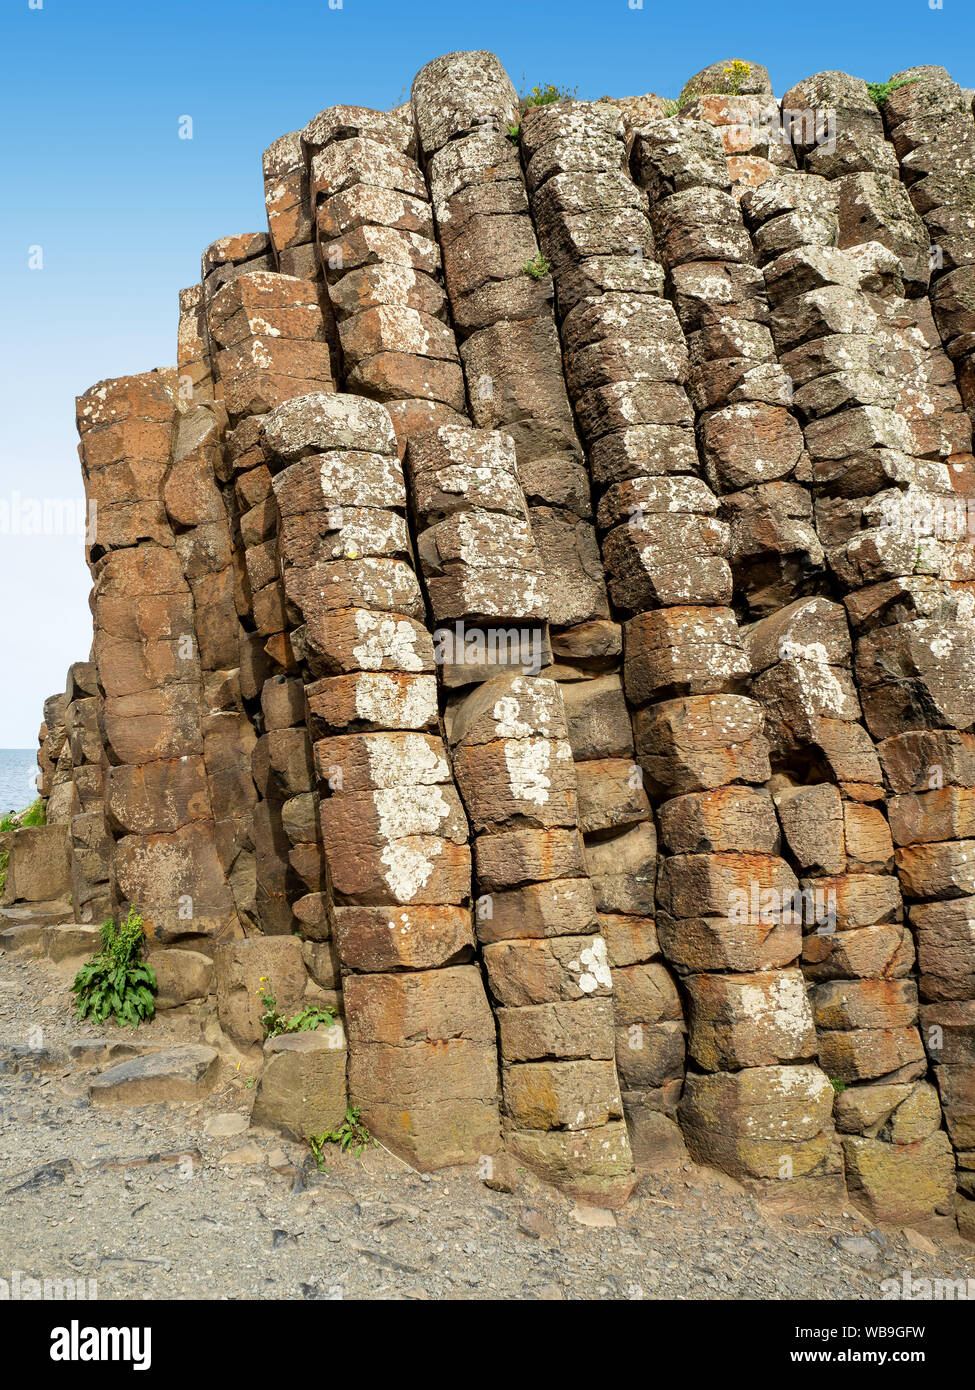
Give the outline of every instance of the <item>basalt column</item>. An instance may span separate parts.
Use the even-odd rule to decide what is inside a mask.
[[[663,281],[644,196],[628,178],[619,114],[609,104],[574,104],[526,114],[523,135],[534,212],[545,254],[553,265],[570,390],[599,488],[605,488],[597,513],[612,596],[627,619],[624,678],[628,699],[636,708],[636,748],[651,796],[659,802],[769,775],[759,709],[737,693],[747,669],[732,611],[727,527],[715,520],[716,500],[700,475],[686,391],[687,350],[673,307],[659,296]],[[810,1055],[811,1022],[798,971],[762,976],[758,933],[751,950],[730,958],[732,888],[757,873],[788,874],[756,821],[754,851],[737,836],[711,843],[695,824],[678,825],[682,810],[720,822],[715,798],[693,798],[668,822],[659,806],[662,846],[671,852],[661,861],[657,892],[657,927],[665,955],[683,975],[690,1010],[688,1050],[701,1071],[690,1074],[680,1112],[686,1137],[697,1155],[752,1176],[789,1176],[821,1166],[829,1146],[815,1069],[797,1067],[795,1079],[813,1103],[804,1119],[795,1104],[786,1118],[775,1108],[785,1094],[780,1063]],[[754,972],[758,1020],[744,1017],[734,991],[750,987],[752,977],[719,974],[730,968]],[[783,1145],[762,1153],[763,1126],[768,1138],[783,1134]],[[700,761],[703,781],[680,764]],[[695,955],[684,950],[696,930],[700,939]],[[798,941],[785,959],[783,964],[799,955]],[[782,1155],[795,1166],[784,1173]]]
[[[472,417],[477,426],[503,430],[514,439],[520,481],[529,506],[533,534],[549,580],[550,621],[554,630],[601,622],[609,617],[583,457],[566,394],[559,343],[550,306],[551,286],[541,264],[516,148],[507,137],[507,126],[518,123],[517,98],[506,74],[493,54],[460,52],[436,60],[420,71],[413,85],[413,105],[443,254],[445,278],[461,353]],[[597,644],[607,639],[603,629],[592,629],[589,640]]]
[[[266,420],[262,436],[274,470],[274,492],[281,516],[280,551],[287,613],[302,660],[309,725],[313,737],[321,820],[349,1036],[349,1091],[374,1134],[422,1169],[490,1156],[498,1146],[497,1059],[493,1021],[474,956],[468,823],[453,781],[440,726],[432,640],[424,624],[425,606],[413,566],[405,515],[405,489],[389,413],[378,403],[346,395],[312,395],[278,408]]]
[[[111,837],[106,824],[104,796],[107,761],[103,741],[103,705],[94,661],[73,664],[69,670],[65,694],[64,727],[71,760],[70,820],[72,900],[75,920],[84,923],[100,923],[110,915]],[[52,821],[52,804],[48,801],[48,823]]]
[[[507,76],[490,54],[451,54],[418,74],[413,97],[444,260],[445,277],[475,421],[506,431],[515,443],[519,479],[527,501],[532,534],[545,568],[555,677],[562,685],[579,791],[579,816],[598,907],[619,989],[614,992],[618,1059],[629,1126],[641,1163],[681,1147],[672,1125],[661,1113],[676,1107],[683,1068],[683,1031],[678,998],[661,964],[648,962],[659,953],[652,921],[656,845],[619,675],[623,633],[610,615],[593,518],[589,478],[566,393],[559,344],[551,311],[552,283],[536,236],[517,150],[507,130],[517,118],[517,101]]]
[[[397,115],[363,108],[335,107],[318,114],[302,133],[319,254],[338,331],[342,376],[348,389],[386,403],[396,431],[401,455],[412,432],[465,418],[464,380],[439,278],[440,258],[426,186],[413,156],[414,129]]]
[[[266,270],[251,258],[205,278],[208,338],[212,346],[217,395],[223,400],[233,428],[224,443],[220,478],[233,527],[237,610],[242,623],[238,634],[240,700],[254,729],[250,749],[252,775],[259,797],[252,810],[252,843],[246,883],[253,916],[264,933],[289,938],[299,921],[305,938],[321,941],[328,936],[327,917],[322,914],[318,896],[323,889],[324,861],[318,828],[311,750],[286,607],[278,549],[279,517],[260,431],[265,413],[276,405],[311,391],[332,391],[332,366],[322,288],[308,280]],[[315,974],[326,990],[338,983],[335,970],[321,960]],[[216,244],[249,248],[256,238],[239,238]]]
[[[193,590],[186,576],[166,507],[166,489],[173,463],[177,424],[174,371],[99,383],[78,400],[78,422],[87,495],[98,504],[97,532],[89,551],[94,580],[95,660],[104,701],[104,733],[109,762],[105,786],[106,816],[115,838],[112,854],[112,886],[115,903],[132,903],[143,913],[151,939],[157,944],[219,940],[239,930],[233,898],[221,858],[204,756],[203,683]]]
[[[922,69],[897,75],[907,83],[890,92],[882,107],[883,122],[900,164],[900,173],[915,211],[922,217],[931,240],[931,305],[942,342],[955,367],[957,378],[969,414],[975,417],[975,130],[970,99],[943,69]]]
[[[586,834],[586,853],[613,972],[618,1064],[628,1125],[638,1165],[680,1150],[673,1123],[684,1071],[684,1025],[680,997],[662,960],[653,919],[657,845],[614,644],[605,646],[604,674],[569,680],[570,663],[588,628],[554,637],[580,789],[580,823]],[[663,281],[639,195],[626,174],[619,113],[611,106],[572,103],[526,111],[519,137],[535,227],[556,288],[568,389],[588,438],[599,410],[624,409],[619,380],[666,375],[675,347],[665,328],[653,345],[630,351],[606,342],[605,329],[629,291],[629,309],[644,305],[651,317],[656,306],[641,296],[658,295]],[[696,546],[683,516],[668,516],[663,526],[657,511],[674,501],[694,507],[687,493],[665,495],[665,487],[646,497],[617,496],[600,508],[596,526],[605,533],[600,548],[615,619],[645,607],[656,582],[682,584],[688,571],[674,574],[675,553],[684,546],[681,564],[695,565]],[[578,305],[576,337],[566,338],[565,317]],[[647,323],[648,340],[662,324]],[[654,566],[649,563],[651,539],[656,542]],[[589,454],[599,483],[595,449]],[[641,430],[629,434],[634,447]]]
[[[498,1006],[506,1146],[549,1178],[581,1194],[615,1206],[632,1190],[632,1166],[616,1072],[612,987],[605,940],[599,935],[593,886],[585,872],[572,753],[557,683],[528,674],[492,678],[448,705],[447,725],[457,779],[475,834],[477,930],[491,992]],[[421,565],[437,634],[535,630],[548,611],[546,581],[520,484],[513,443],[505,434],[446,426],[411,440],[407,462]],[[460,668],[467,649],[450,654]]]
[[[859,720],[860,708],[851,673],[851,646],[843,608],[822,597],[788,602],[794,594],[827,588],[823,551],[814,529],[809,464],[793,400],[792,383],[776,360],[766,289],[774,307],[802,288],[810,267],[837,255],[785,244],[810,233],[792,222],[778,229],[778,255],[746,296],[702,306],[694,316],[691,385],[706,468],[732,526],[736,597],[759,620],[742,631],[753,675],[751,690],[765,711],[774,775],[769,785],[800,892],[783,904],[783,926],[803,924],[803,965],[808,980],[830,980],[811,991],[819,1061],[836,1086],[847,1085],[875,1066],[883,1073],[911,1058],[918,1075],[915,988],[906,979],[914,954],[901,951],[902,929],[878,930],[880,953],[846,946],[845,929],[860,930],[902,915],[889,831],[882,813],[863,802],[881,796],[879,765]],[[722,235],[736,240],[739,260],[709,268],[726,278],[753,274],[747,265],[750,242],[738,208],[728,201],[719,220]],[[693,125],[686,137],[717,190],[722,177],[721,125],[713,133]],[[926,1137],[939,1121],[929,1086],[905,1086],[898,1099],[909,1100],[897,1138],[907,1140],[907,1114],[920,1104],[924,1116],[909,1137]],[[837,769],[837,750],[868,747],[869,780],[839,787],[820,779]],[[892,1055],[851,1056],[849,1029],[863,1025],[856,1037],[867,1047],[867,999],[879,1026],[888,1026]],[[658,169],[659,128],[637,133],[634,157],[651,179]],[[800,180],[768,168],[757,192],[745,193],[746,204]],[[850,1095],[835,1105],[837,1124],[846,1132],[865,1123]],[[674,127],[677,134],[697,109],[707,119],[718,98],[704,98]],[[682,234],[675,199],[667,206],[669,235]],[[835,980],[852,964],[859,975],[879,973],[881,980]],[[915,1192],[916,1211],[932,1210],[930,1195]],[[685,295],[682,315],[690,317],[690,299]],[[906,1149],[884,1151],[913,1158]]]
[[[879,115],[871,109],[847,144],[846,161],[859,169],[886,166],[891,174],[838,177],[839,245],[853,249],[872,236],[896,252],[908,301],[894,293],[887,307],[870,302],[879,323],[871,332],[884,351],[879,368],[894,393],[893,407],[908,461],[893,489],[864,504],[860,498],[835,511],[841,562],[848,557],[847,586],[866,585],[846,602],[857,638],[857,673],[868,727],[877,739],[889,787],[895,792],[935,793],[935,802],[919,805],[914,819],[891,814],[902,886],[907,899],[932,899],[931,910],[937,916],[940,903],[969,896],[966,877],[969,845],[956,818],[920,815],[957,798],[957,732],[971,729],[975,660],[975,628],[972,605],[973,553],[968,526],[958,522],[969,514],[972,485],[971,435],[924,294],[929,272],[937,283],[930,298],[946,344],[958,347],[947,306],[953,277],[964,285],[964,268],[945,274],[944,255],[928,247],[929,232],[950,228],[948,255],[964,255],[964,225],[951,218],[949,183],[923,152],[912,162],[906,151],[921,128],[909,125],[901,140],[902,171],[913,195],[894,179],[897,167],[893,149],[883,141]],[[921,1013],[922,1033],[940,1085],[939,1066],[949,1084],[945,1056],[970,1068],[974,1019],[970,1001],[928,999]],[[916,752],[913,730],[936,729],[946,761],[934,757],[926,772],[904,781]],[[863,102],[862,84],[827,73],[800,85],[800,95],[851,94],[850,103]],[[849,423],[842,415],[819,425],[832,459],[849,453]],[[949,1132],[967,1154],[962,1100],[960,1127],[949,1116],[960,1090],[942,1087]],[[946,142],[963,131],[952,124],[950,98],[943,111]],[[937,822],[952,839],[944,845],[925,841]],[[908,97],[891,110],[891,127],[912,108]],[[915,927],[928,909],[915,906],[909,915]],[[933,213],[932,225],[926,228],[917,213]],[[931,937],[925,937],[925,958],[930,963]],[[957,172],[964,174],[966,139]],[[921,191],[931,176],[930,202]],[[827,154],[826,174],[836,173]],[[924,89],[917,110],[925,107]]]
[[[899,199],[899,187],[885,172],[880,133],[864,112],[857,155],[849,133],[834,153],[811,156],[833,177],[828,183],[812,172],[770,179],[742,199],[773,309],[772,326],[781,362],[795,383],[794,406],[811,460],[805,474],[816,497],[816,527],[840,594],[914,569],[916,557],[881,532],[856,532],[869,521],[872,492],[888,498],[925,486],[949,486],[946,467],[924,460],[952,448],[951,421],[937,433],[923,424],[936,391],[915,305],[903,298],[905,281],[916,288],[924,272],[915,233]],[[920,1054],[912,941],[896,945],[889,929],[902,920],[880,781],[872,748],[858,777],[846,776],[812,726],[796,725],[781,694],[786,663],[774,661],[773,646],[783,635],[759,623],[753,640],[767,652],[768,672],[757,679],[783,734],[791,722],[801,736],[811,732],[838,777],[841,800],[832,813],[836,833],[815,847],[801,824],[812,792],[791,793],[782,806],[783,822],[796,856],[820,855],[818,888],[835,897],[836,934],[832,940],[820,929],[807,945],[807,970],[819,983],[813,993],[823,1066],[848,1088],[836,1100],[850,1187],[879,1214],[907,1219],[951,1204],[940,1112]],[[817,635],[812,612],[788,635],[814,700],[804,700],[817,722],[824,718],[851,723],[860,716],[860,700],[846,670],[849,650],[845,624],[828,621]],[[885,375],[884,359],[917,366],[910,374],[912,396],[899,399],[893,375]],[[850,597],[846,605],[855,633],[870,602],[868,587],[862,608]],[[857,670],[867,724],[876,738],[861,668]],[[841,874],[828,873],[822,856],[846,857]],[[826,659],[813,675],[817,643]],[[863,211],[862,230],[850,210]],[[849,928],[863,935],[847,944]],[[821,809],[830,817],[824,788]]]

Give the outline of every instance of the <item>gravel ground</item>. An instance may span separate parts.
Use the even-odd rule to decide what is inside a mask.
[[[69,1060],[68,1045],[79,1040],[124,1041],[133,1034],[74,1023],[65,990],[75,966],[0,952],[0,1278],[91,1279],[101,1298],[349,1299],[878,1299],[881,1281],[911,1270],[914,1278],[975,1278],[975,1250],[942,1225],[918,1233],[876,1228],[854,1210],[782,1214],[722,1175],[686,1162],[646,1177],[624,1211],[612,1215],[583,1208],[526,1174],[515,1193],[492,1191],[468,1168],[422,1176],[382,1149],[356,1158],[339,1155],[319,1174],[304,1147],[246,1127],[252,1089],[236,1075],[202,1105],[103,1110],[89,1106],[88,1083],[104,1062]],[[142,1043],[175,1041],[174,1024],[163,1016],[139,1034]]]

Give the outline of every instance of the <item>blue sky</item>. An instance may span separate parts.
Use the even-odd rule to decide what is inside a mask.
[[[28,498],[78,500],[82,493],[74,426],[74,396],[97,380],[174,361],[178,290],[198,279],[200,251],[216,237],[264,227],[260,156],[265,146],[327,106],[341,102],[389,108],[406,98],[414,73],[430,58],[454,49],[491,48],[502,58],[516,86],[553,82],[591,98],[653,92],[674,96],[687,78],[709,62],[736,56],[765,63],[779,95],[800,77],[837,67],[875,81],[918,63],[942,63],[962,85],[975,86],[975,15],[969,0],[848,0],[778,6],[746,0],[521,0],[451,0],[241,0],[2,0],[0,48],[6,59],[0,93],[8,191],[0,217],[0,298],[5,307],[0,353],[5,409],[0,438],[0,500],[25,523]],[[2,535],[4,672],[0,690],[0,747],[32,745],[46,694],[61,689],[69,662],[87,657],[90,640],[89,583],[78,535]],[[178,139],[180,117],[193,119],[193,140]]]

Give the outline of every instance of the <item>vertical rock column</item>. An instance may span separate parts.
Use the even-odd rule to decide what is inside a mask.
[[[634,1181],[614,1056],[613,982],[579,834],[577,783],[558,684],[527,674],[495,676],[455,700],[446,713],[455,774],[474,832],[478,900],[476,928],[499,1022],[505,1143],[513,1153],[571,1192],[613,1206],[626,1200]],[[514,445],[504,434],[446,426],[411,440],[407,460],[420,559],[437,631],[495,632],[537,625],[547,612],[545,581],[518,475]]]
[[[308,178],[300,130],[281,135],[263,154],[262,161],[268,232],[276,269],[285,274],[305,279],[320,279],[321,273],[315,248],[314,227],[308,195]]]
[[[958,383],[970,415],[975,416],[975,135],[970,100],[942,69],[926,73],[889,93],[882,109],[884,123],[900,165],[900,171],[914,209],[922,218],[932,241],[930,299],[943,344],[956,369]]]
[[[395,114],[359,108],[336,107],[320,113],[302,133],[319,254],[338,328],[342,372],[347,388],[386,403],[398,437],[401,455],[411,433],[462,417],[465,407],[464,383],[439,277],[440,261],[426,185],[413,156],[413,128]]]
[[[68,707],[72,698],[70,689],[45,701],[44,735],[40,750],[50,767],[50,773],[41,777],[46,789],[45,817],[47,824],[67,824],[78,808],[73,779],[73,752],[68,735]]]
[[[299,667],[292,646],[278,551],[279,517],[261,434],[262,418],[273,406],[311,391],[332,391],[332,363],[321,291],[309,280],[251,267],[253,260],[244,260],[219,282],[207,276],[207,328],[213,348],[217,390],[235,427],[225,441],[221,474],[235,539],[236,604],[243,625],[238,632],[240,697],[257,736],[251,739],[252,770],[259,797],[252,814],[252,857],[247,865],[246,889],[255,919],[266,934],[290,937],[297,918],[307,939],[328,937],[327,919],[320,911],[324,864],[317,819],[311,749],[300,685],[293,681]],[[318,977],[329,989],[336,983],[335,971],[319,970]]]
[[[517,150],[507,132],[519,119],[517,97],[507,75],[493,53],[448,54],[423,68],[414,80],[412,100],[443,255],[445,278],[461,353],[472,419],[480,427],[505,430],[515,442],[520,482],[528,503],[533,534],[549,579],[549,621],[555,630],[606,621],[609,615],[583,457],[566,394],[559,343],[550,305],[551,284],[541,264]],[[576,636],[577,649],[593,651],[606,636],[602,628]]]
[[[787,911],[805,930],[803,957],[807,979],[828,981],[811,990],[820,1065],[841,1085],[902,1070],[907,1080],[892,1102],[906,1104],[901,1123],[888,1129],[900,1141],[927,1137],[939,1122],[930,1087],[908,1084],[919,1073],[915,986],[907,978],[914,953],[903,950],[903,931],[878,925],[902,914],[889,831],[882,813],[862,802],[882,796],[879,765],[859,720],[860,708],[851,673],[851,652],[846,615],[827,599],[788,600],[797,592],[825,587],[824,554],[813,526],[810,465],[799,420],[808,418],[808,391],[793,398],[792,382],[777,362],[765,291],[773,306],[772,324],[778,339],[787,311],[782,307],[830,275],[857,290],[862,277],[876,283],[897,264],[892,253],[877,245],[862,262],[828,247],[837,230],[823,197],[820,218],[801,215],[815,204],[817,175],[781,175],[770,169],[756,191],[745,194],[745,205],[776,206],[782,225],[769,232],[773,245],[756,249],[756,260],[770,262],[746,301],[703,309],[692,343],[691,395],[702,415],[699,427],[708,474],[732,520],[736,591],[760,619],[742,633],[753,673],[752,692],[765,709],[775,775],[770,785],[801,890]],[[843,788],[818,780],[824,772],[841,772],[835,751],[865,747],[868,779]],[[865,1118],[870,1096],[847,1095],[834,1106],[840,1129],[879,1132],[875,1114]],[[721,229],[736,235],[742,256],[752,247],[740,214],[728,207]],[[660,134],[652,129],[636,138],[636,157],[653,172],[653,148]],[[870,1176],[862,1191],[874,1205],[893,1199]],[[905,1156],[923,1172],[926,1157],[898,1147],[879,1154]],[[876,938],[876,953],[847,936],[847,929]],[[924,1118],[910,1130],[906,1117],[920,1106]],[[692,136],[699,153],[708,146],[705,131]],[[934,1206],[916,1190],[917,1212]],[[721,166],[709,160],[709,171],[719,179]],[[756,471],[762,482],[747,486]],[[839,981],[844,972],[862,977]]]
[[[239,674],[241,629],[238,612],[231,520],[218,478],[222,470],[224,412],[219,404],[186,405],[176,419],[172,457],[162,491],[176,551],[193,598],[195,639],[201,668],[201,727],[209,802],[215,824],[217,849],[242,923],[253,916],[249,887],[249,849],[252,841],[254,808],[257,798],[250,767],[255,735],[243,703]]]
[[[82,923],[100,923],[111,914],[111,856],[112,838],[106,823],[104,798],[107,763],[102,734],[103,720],[102,697],[99,691],[95,662],[76,663],[69,669],[66,692],[65,727],[72,763],[72,813],[70,822],[72,894],[75,921]]]
[[[403,479],[389,413],[377,403],[345,395],[312,395],[272,411],[263,430],[281,521],[279,545],[288,614],[302,659],[321,804],[321,819],[349,1034],[349,1091],[374,1133],[420,1168],[435,1168],[492,1154],[498,1145],[497,1060],[493,1022],[478,968],[472,964],[471,867],[467,820],[453,781],[440,729],[433,645],[424,623],[425,604],[411,563]]]
[[[797,881],[781,855],[778,828],[768,792],[729,790],[725,797],[679,798],[660,809],[661,836],[671,853],[661,872],[659,930],[683,970],[744,969],[745,975],[688,974],[691,1056],[706,1070],[726,1074],[718,1078],[689,1078],[680,1114],[697,1147],[723,1107],[730,1111],[727,1136],[704,1139],[726,1150],[723,1164],[756,1176],[780,1178],[827,1174],[836,1169],[830,1117],[832,1090],[816,1066],[788,1068],[777,1065],[816,1057],[816,1038],[802,974],[796,966],[801,950],[801,922],[793,910]],[[658,251],[668,275],[668,288],[690,348],[689,392],[696,409],[701,468],[714,491],[729,496],[722,509],[733,521],[724,555],[732,557],[748,603],[763,612],[780,602],[791,573],[808,563],[809,535],[801,532],[806,499],[787,483],[801,460],[802,435],[787,410],[788,386],[775,364],[762,281],[732,192],[724,151],[716,132],[702,121],[668,120],[636,132],[632,155],[636,180],[647,189]],[[724,678],[740,690],[751,663],[744,657]],[[749,1143],[749,1110],[766,1109]],[[711,855],[695,853],[702,825]],[[729,639],[740,640],[730,611],[725,621]],[[685,937],[686,917],[703,917]],[[707,679],[690,666],[691,679]]]
[[[606,487],[598,512],[612,596],[631,617],[626,625],[626,695],[636,707],[636,747],[652,797],[664,799],[716,790],[727,781],[767,779],[768,767],[758,707],[735,693],[747,670],[732,611],[727,528],[715,521],[716,499],[701,479],[692,430],[693,414],[682,384],[687,374],[686,346],[672,306],[658,296],[663,281],[643,195],[627,178],[619,115],[609,107],[574,105],[526,115],[524,137],[533,205],[544,249],[554,268],[570,386],[598,485]],[[756,828],[756,854],[700,853],[711,845],[698,834],[682,835],[675,825],[663,847],[672,851],[659,867],[657,924],[665,954],[684,974],[691,1015],[690,1055],[711,1075],[690,1077],[681,1118],[696,1157],[757,1176],[782,1176],[781,1159],[795,1140],[799,1173],[821,1164],[829,1147],[816,1071],[798,1068],[794,1079],[814,1095],[810,1113],[803,1119],[795,1103],[783,1129],[781,1101],[785,1086],[778,1066],[759,1078],[760,1064],[810,1055],[804,1038],[789,1037],[789,1000],[769,1000],[756,1028],[730,996],[749,981],[718,975],[723,969],[761,970],[758,950],[729,959],[731,889],[735,874],[785,870]],[[700,942],[693,956],[681,949],[692,929],[686,919],[712,913],[714,942]],[[761,1142],[748,1152],[747,1134],[757,1135],[755,1110],[768,1138],[784,1134],[784,1145],[762,1154]],[[720,1059],[713,1043],[715,1019],[726,1014],[737,1020]],[[808,1015],[800,978],[791,1007]],[[683,745],[701,772],[685,775]],[[758,995],[779,982],[756,975]],[[716,606],[688,606],[693,597]]]
[[[313,205],[310,198],[306,148],[303,142],[303,132],[299,130],[283,135],[264,152],[263,163],[265,198],[270,240],[275,269],[284,274],[314,283],[323,315],[325,338],[329,345],[334,377],[338,364],[338,341],[337,328],[325,288],[323,272],[316,245]]]
[[[660,1111],[675,1108],[682,1074],[683,1046],[679,1001],[662,965],[648,961],[659,952],[651,921],[637,915],[651,912],[656,846],[617,668],[622,647],[620,626],[610,620],[587,474],[563,380],[560,348],[551,310],[552,283],[540,252],[516,147],[505,128],[518,120],[514,90],[493,55],[455,54],[424,69],[414,84],[414,102],[443,252],[445,276],[475,420],[506,430],[515,442],[520,483],[527,498],[532,532],[545,568],[557,676],[572,714],[568,722],[580,797],[579,816],[613,964],[621,972],[614,1001],[618,1023],[618,1057],[631,1133],[642,1115],[641,1160],[673,1149],[675,1133]],[[472,98],[471,68],[481,86]]]
[[[177,340],[178,398],[181,403],[199,404],[213,400],[214,394],[211,346],[209,339],[203,283],[201,282],[179,292],[179,318]]]
[[[916,900],[909,911],[917,942],[922,1032],[933,1066],[948,1133],[956,1152],[958,1192],[967,1199],[957,1212],[962,1233],[971,1234],[975,1215],[975,953],[975,883],[971,869],[975,830],[972,808],[975,797],[975,740],[971,734],[949,729],[915,730],[887,738],[878,747],[891,792],[889,813],[905,895]]]
[[[878,367],[894,390],[893,406],[905,428],[907,460],[899,460],[898,493],[881,494],[873,506],[859,499],[832,512],[851,567],[843,579],[868,586],[846,600],[857,640],[857,672],[868,725],[876,738],[889,785],[897,793],[931,795],[949,804],[960,794],[950,788],[965,772],[956,755],[957,733],[932,733],[936,750],[924,771],[905,772],[924,740],[905,729],[970,730],[975,643],[970,588],[974,576],[968,519],[972,486],[971,439],[923,292],[932,273],[931,302],[942,338],[952,354],[963,358],[967,243],[966,218],[952,213],[965,202],[965,178],[971,155],[971,128],[958,123],[950,84],[943,83],[937,121],[952,152],[946,161],[937,154],[925,116],[938,104],[927,77],[891,107],[889,120],[907,189],[880,174],[838,177],[839,245],[856,251],[871,236],[895,252],[909,301],[887,291],[889,313],[872,301],[881,325],[872,333],[883,354]],[[918,925],[937,916],[943,901],[967,896],[967,844],[924,842],[937,823],[945,833],[964,834],[951,814],[936,816],[933,802],[906,819],[891,801],[892,829],[897,828],[899,874],[906,898],[936,900],[910,910],[919,948],[930,963],[933,940]],[[964,1156],[968,1152],[961,1087],[952,1087],[944,1057],[971,1066],[973,1020],[972,1003],[931,997],[922,961],[922,1033],[939,1082],[950,1134]],[[857,168],[886,166],[896,173],[895,153],[882,141],[879,114],[870,111],[852,146],[848,140],[847,163]],[[846,433],[820,421],[834,459],[850,451],[839,447]],[[949,1183],[940,1162],[931,1169],[935,1200],[943,1204]],[[800,85],[800,97],[817,98],[824,75]],[[929,252],[928,235],[947,241],[939,254]],[[961,1157],[962,1173],[970,1172],[971,1162]],[[829,156],[823,172],[836,175]]]
[[[112,856],[113,900],[137,905],[156,944],[218,940],[238,930],[232,894],[221,862],[204,758],[202,677],[193,594],[182,565],[164,499],[175,434],[175,372],[160,372],[98,384],[78,399],[78,419],[87,496],[98,504],[97,535],[89,551],[94,579],[95,660],[104,701],[104,732],[109,761],[105,791],[106,815],[115,839]]]
[[[626,172],[620,115],[612,105],[572,103],[530,110],[523,115],[520,136],[534,223],[556,287],[568,387],[588,442],[597,483],[605,481],[597,463],[597,444],[607,438],[606,421],[637,420],[646,398],[627,416],[625,380],[639,380],[658,407],[687,358],[672,312],[658,299],[662,285],[643,199]],[[614,978],[618,1065],[630,1135],[638,1165],[676,1151],[673,1124],[684,1068],[684,1029],[679,997],[660,955],[653,923],[656,841],[617,664],[617,643],[604,645],[600,675],[591,634],[621,632],[615,624],[593,622],[553,637],[578,775],[581,828]],[[615,613],[625,616],[651,604],[658,587],[680,589],[701,554],[705,571],[712,562],[713,534],[722,531],[705,516],[684,515],[703,504],[692,483],[632,482],[623,468],[621,486],[606,492],[597,523],[604,534],[601,551]],[[680,427],[636,424],[625,432],[631,454],[672,445],[680,451]]]
[[[67,692],[58,692],[44,700],[42,723],[38,735],[38,765],[40,776],[37,785],[38,794],[46,801],[50,798],[54,785],[54,778],[59,758],[63,750],[66,738],[64,714],[68,699]]]
[[[771,712],[783,765],[808,737],[839,781],[839,794],[828,786],[787,788],[779,795],[780,816],[795,858],[804,870],[803,887],[832,898],[836,935],[818,930],[806,941],[807,972],[820,982],[813,993],[822,1065],[846,1087],[835,1106],[851,1190],[879,1215],[911,1220],[945,1205],[947,1188],[937,1095],[925,1081],[917,1031],[916,983],[909,977],[914,944],[901,933],[902,908],[895,878],[879,766],[858,725],[860,700],[851,679],[846,625],[823,603],[820,613],[797,605],[756,626],[750,636],[756,688]],[[944,441],[915,440],[883,365],[884,352],[871,334],[889,333],[898,368],[924,352],[908,333],[917,318],[903,298],[905,239],[899,238],[900,255],[872,238],[873,224],[858,242],[849,223],[843,174],[833,185],[808,172],[770,179],[742,198],[773,309],[772,326],[781,361],[797,386],[793,401],[811,458],[805,474],[817,496],[816,522],[833,573],[847,593],[874,579],[912,572],[916,560],[882,532],[855,534],[872,502],[855,493],[948,479],[946,468],[911,457]],[[853,598],[846,605],[856,630],[858,609]],[[823,824],[811,834],[817,803]],[[849,244],[845,252],[831,245],[838,237]]]

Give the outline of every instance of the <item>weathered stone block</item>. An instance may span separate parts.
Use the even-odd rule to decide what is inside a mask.
[[[827,1158],[832,1140],[831,1112],[835,1093],[826,1075],[816,1066],[809,1063],[795,1066],[764,1066],[733,1073],[689,1074],[677,1115],[690,1153],[699,1162],[714,1164],[737,1177],[781,1179],[784,1170],[796,1178],[818,1170]]]
[[[295,1035],[279,1035],[264,1044],[264,1064],[251,1115],[251,1125],[274,1129],[300,1141],[337,1129],[344,1122],[347,1104],[345,1036],[340,1023],[328,1028],[320,1027],[316,1030]]]

